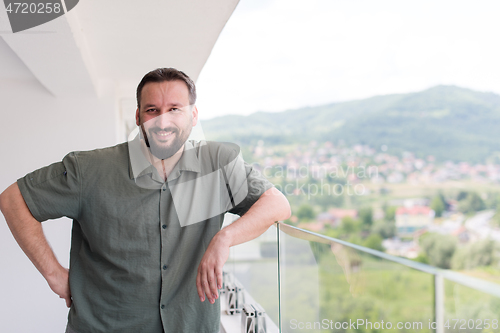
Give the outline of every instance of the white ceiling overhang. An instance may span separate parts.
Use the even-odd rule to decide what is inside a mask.
[[[184,71],[196,80],[225,24],[236,7],[238,0],[220,0],[216,1],[196,0],[152,0],[134,1],[112,0],[101,1],[95,0],[81,0],[73,10],[54,20],[34,28],[14,34],[10,32],[10,27],[5,11],[0,11],[0,35],[13,52],[0,45],[0,58],[12,57],[13,53],[22,61],[40,83],[55,96],[68,95],[95,94],[102,95],[111,91],[121,97],[133,97],[134,90],[143,75],[154,68],[163,67],[174,67]],[[0,79],[11,78],[16,75],[12,70],[0,67]],[[19,75],[26,77],[26,73],[19,71]]]

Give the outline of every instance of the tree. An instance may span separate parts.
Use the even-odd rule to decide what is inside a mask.
[[[378,234],[373,233],[368,236],[363,243],[364,246],[375,250],[381,251],[385,250],[384,249],[382,245],[382,239],[380,235]]]
[[[431,205],[431,209],[433,209],[436,217],[441,217],[443,212],[445,211],[446,205],[444,201],[442,196],[438,195],[432,199]]]
[[[495,226],[500,227],[500,207],[499,207],[496,212],[494,216],[492,217],[491,222],[493,226]]]
[[[425,237],[421,237],[420,241],[420,245],[423,251],[427,257],[429,261],[430,265],[436,266],[442,268],[449,269],[451,266],[451,260],[455,252],[457,244],[456,240],[452,235],[429,234]]]
[[[475,192],[469,192],[463,199],[459,201],[459,210],[464,213],[470,213],[482,210],[486,208],[485,204],[482,198]]]
[[[297,210],[296,215],[299,219],[300,220],[310,220],[314,219],[315,216],[313,208],[308,204],[307,203],[303,203]]]
[[[420,252],[416,258],[412,260],[425,264],[429,264],[429,261],[425,253],[421,252]]]
[[[360,230],[360,225],[359,221],[355,220],[352,218],[348,216],[345,217],[341,219],[341,228],[343,233],[346,234],[353,234]]]
[[[457,201],[461,201],[465,199],[467,197],[468,193],[469,192],[464,191],[460,191],[457,196]]]
[[[500,209],[500,194],[496,193],[488,193],[488,196],[486,201],[485,204],[488,209]]]
[[[369,227],[371,227],[373,223],[373,211],[371,207],[364,207],[366,208],[361,208],[358,212],[359,218],[364,226]]]
[[[457,270],[468,269],[466,270],[472,269],[476,267],[485,266],[491,265],[495,260],[495,242],[491,240],[487,239],[487,240],[480,241],[471,244],[456,251],[452,259],[452,267]]]
[[[374,223],[371,229],[371,232],[374,233],[378,234],[384,239],[390,238],[395,236],[395,234],[396,230],[394,221],[389,221],[379,220],[375,222]]]
[[[396,206],[387,206],[385,209],[385,219],[388,221],[394,221],[395,219],[395,215],[397,208]]]

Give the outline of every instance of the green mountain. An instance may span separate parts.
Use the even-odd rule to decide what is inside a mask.
[[[454,86],[438,86],[421,92],[378,96],[361,100],[284,111],[276,113],[258,112],[248,116],[224,116],[204,121],[203,126],[207,138],[211,140],[231,141],[244,145],[254,144],[259,140],[264,140],[266,145],[303,143],[315,140],[319,142],[330,141],[336,144],[342,141],[347,145],[366,144],[378,149],[383,145],[388,145],[388,153],[399,154],[404,151],[411,151],[422,157],[433,154],[438,160],[481,162],[494,155],[500,156],[500,96],[493,93],[479,92]]]

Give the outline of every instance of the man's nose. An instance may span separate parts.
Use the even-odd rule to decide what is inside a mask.
[[[165,128],[170,126],[170,122],[169,117],[167,112],[163,112],[155,119],[156,125],[157,127],[161,128]]]

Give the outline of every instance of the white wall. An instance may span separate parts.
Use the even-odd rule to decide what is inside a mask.
[[[98,98],[94,95],[69,96],[55,97],[44,88],[18,58],[6,48],[5,42],[0,38],[0,50],[4,51],[0,57],[0,100],[0,192],[30,171],[60,160],[70,151],[92,149],[116,144],[115,103],[114,98]],[[63,300],[52,292],[43,278],[37,271],[18,246],[5,223],[4,216],[0,215],[0,332],[17,333],[50,333],[63,332],[66,325],[68,311]],[[71,221],[66,218],[43,223],[44,231],[59,260],[67,267],[69,259]],[[9,68],[15,68],[14,74],[10,75]]]

